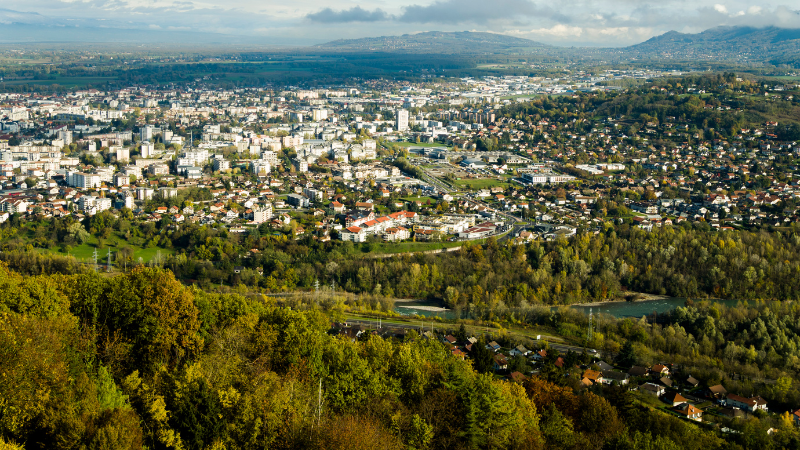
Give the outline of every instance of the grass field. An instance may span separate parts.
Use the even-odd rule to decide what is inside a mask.
[[[466,241],[456,241],[454,242],[445,241],[441,242],[415,242],[385,243],[371,244],[369,252],[379,254],[410,253],[427,251],[448,248],[459,247],[463,245]],[[470,245],[481,245],[486,243],[487,239],[469,240]],[[494,237],[499,238],[507,234],[507,232]],[[362,247],[362,251],[366,250],[366,247]]]
[[[424,205],[429,201],[433,204],[435,205],[438,200],[431,197],[424,196],[422,197],[405,197],[401,198],[402,201],[411,202],[417,201],[421,201]]]
[[[389,243],[371,244],[369,253],[383,254],[402,253],[408,253],[421,252],[445,248],[460,247],[464,242],[402,242],[400,243]]]
[[[135,245],[113,234],[110,238],[103,241],[102,246],[98,241],[96,237],[92,236],[85,243],[70,248],[68,253],[63,251],[62,247],[58,246],[53,246],[47,249],[41,249],[42,252],[63,256],[69,255],[86,262],[92,261],[94,252],[97,249],[98,261],[105,263],[109,248],[112,254],[112,262],[116,260],[116,253],[126,247],[130,247],[133,251],[133,260],[138,261],[140,257],[143,262],[148,262],[154,258],[160,253],[162,258],[174,254],[174,250],[156,247],[144,248]]]
[[[493,187],[501,187],[505,189],[511,185],[510,183],[504,181],[500,181],[496,179],[462,179],[452,182],[456,185],[460,187],[465,187],[470,186],[474,189],[481,189]]]
[[[101,84],[109,81],[113,81],[117,80],[117,77],[61,77],[54,79],[34,80],[30,79],[22,80],[13,80],[0,82],[0,85],[43,85],[50,85],[57,84],[63,86],[82,86],[92,84]]]
[[[515,94],[517,95],[501,96],[500,99],[502,100],[509,99],[529,98],[531,99],[539,97],[543,95],[544,94]]]

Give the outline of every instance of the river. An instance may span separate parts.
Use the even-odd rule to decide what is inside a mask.
[[[686,298],[665,298],[661,299],[632,302],[623,301],[602,303],[598,305],[590,306],[575,305],[571,307],[588,315],[590,310],[596,314],[601,313],[610,315],[617,318],[632,317],[640,317],[654,313],[661,314],[671,311],[680,306],[685,306]],[[457,319],[455,311],[441,308],[441,304],[433,302],[418,301],[408,302],[398,302],[394,310],[404,315],[417,315],[425,317],[440,317],[444,319]],[[713,299],[712,302],[724,304],[726,306],[735,306],[738,301],[726,299]],[[462,311],[462,318],[468,313]]]
[[[674,310],[678,307],[685,306],[686,298],[666,298],[664,299],[651,300],[632,302],[612,302],[604,303],[594,306],[572,306],[588,315],[590,310],[595,314],[600,313],[607,314],[617,318],[630,317],[640,317],[654,313],[661,314]],[[738,300],[729,300],[713,299],[712,302],[724,304],[726,306],[735,306]]]

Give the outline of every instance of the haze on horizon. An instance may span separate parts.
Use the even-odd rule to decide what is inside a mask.
[[[567,0],[556,5],[540,0],[402,0],[398,1],[372,0],[357,1],[339,0],[325,1],[297,0],[290,2],[251,0],[228,1],[213,0],[4,0],[0,15],[0,24],[14,24],[51,29],[74,27],[95,31],[93,40],[107,36],[112,41],[119,28],[143,33],[186,32],[226,35],[230,39],[251,43],[290,45],[312,45],[333,40],[434,31],[487,31],[530,39],[553,45],[595,46],[614,47],[635,44],[671,30],[694,33],[718,26],[776,26],[784,28],[800,28],[800,7],[787,5],[785,0],[775,3],[763,3],[752,0],[598,0]]]

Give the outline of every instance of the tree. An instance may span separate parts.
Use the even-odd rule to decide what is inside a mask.
[[[633,342],[627,339],[616,359],[617,364],[623,367],[631,367],[636,363],[636,359],[634,351]]]
[[[472,346],[472,353],[473,365],[476,371],[480,373],[489,373],[493,371],[494,361],[493,356],[493,352],[486,347],[486,343],[482,338]]]
[[[171,271],[140,266],[129,273],[115,278],[100,315],[101,322],[109,324],[110,328],[120,332],[134,344],[133,357],[139,367],[153,368],[158,363],[177,364],[185,358],[193,356],[200,350],[201,340],[198,334],[200,323],[192,292],[177,281]]]

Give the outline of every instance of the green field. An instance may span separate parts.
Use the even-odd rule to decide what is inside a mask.
[[[417,201],[421,201],[424,206],[429,200],[433,206],[439,200],[431,197],[424,196],[422,197],[405,197],[401,198],[402,201],[411,202]]]
[[[800,76],[791,76],[785,75],[787,76],[768,76],[765,78],[771,78],[789,81],[800,81]]]
[[[62,256],[73,256],[82,261],[90,263],[93,259],[93,254],[96,248],[98,256],[98,261],[105,264],[109,247],[112,254],[112,264],[116,259],[116,253],[125,246],[111,245],[106,244],[102,247],[98,247],[94,244],[83,243],[85,244],[71,248],[68,254],[64,252],[59,248],[42,249],[46,252]],[[149,248],[142,248],[134,246],[130,246],[134,251],[133,258],[135,262],[141,258],[143,262],[148,262],[157,256],[159,252],[163,258],[173,254],[175,250],[155,247]]]
[[[140,257],[143,262],[149,262],[159,254],[164,258],[175,253],[174,249],[168,249],[157,247],[144,248],[134,245],[120,237],[113,235],[99,244],[97,237],[92,236],[85,243],[70,248],[68,253],[63,251],[62,246],[52,246],[49,248],[39,250],[44,253],[49,253],[61,256],[72,256],[84,262],[92,262],[94,251],[97,250],[98,258],[99,262],[105,263],[109,248],[112,254],[112,262],[117,260],[116,253],[126,247],[130,247],[133,251],[133,260],[138,261]]]
[[[512,185],[507,182],[494,179],[461,179],[453,182],[456,186],[463,187],[470,186],[474,189],[481,189],[493,187],[502,187],[503,189],[507,188]]]
[[[379,254],[408,253],[421,252],[445,248],[460,247],[464,242],[402,242],[400,243],[381,243],[369,245],[369,253]],[[367,248],[366,247],[362,247],[362,251]]]
[[[531,99],[536,98],[541,96],[544,94],[514,94],[516,95],[502,96],[499,98],[502,100],[510,99],[529,98]]]
[[[76,86],[95,85],[117,80],[117,77],[58,77],[54,79],[45,79],[39,80],[29,79],[4,81],[0,82],[0,86],[5,85],[11,86],[12,85],[53,85],[55,84],[63,86]]]

